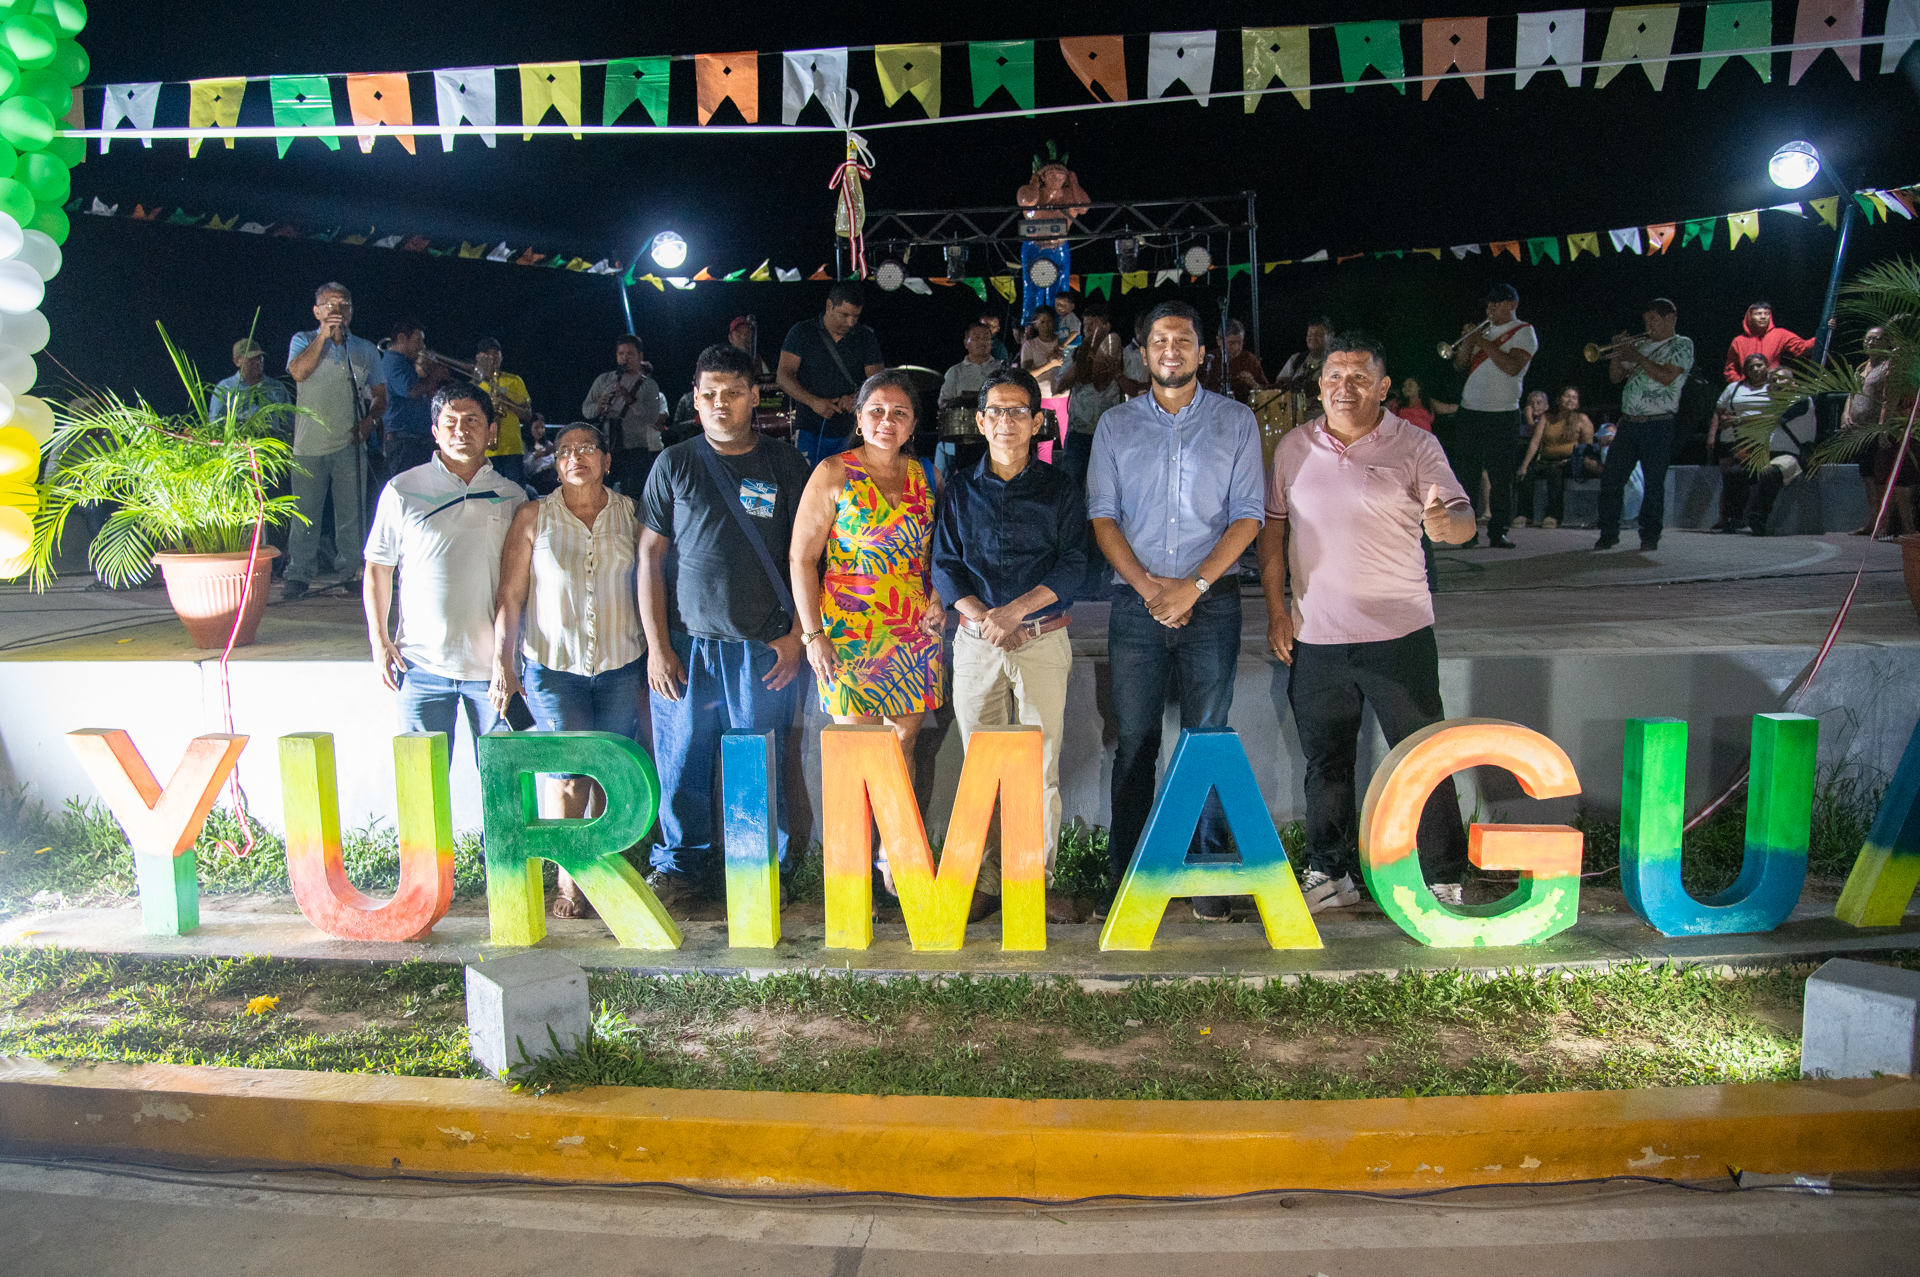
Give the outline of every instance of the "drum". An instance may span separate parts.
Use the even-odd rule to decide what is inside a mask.
[[[976,425],[976,410],[971,403],[961,402],[938,410],[938,435],[941,442],[959,442],[980,437]]]
[[[789,398],[772,385],[763,385],[754,416],[755,429],[767,437],[780,438],[790,438],[793,431],[794,415]]]
[[[1251,405],[1260,429],[1264,459],[1270,472],[1274,453],[1281,438],[1297,424],[1296,417],[1295,396],[1285,390],[1255,390],[1251,396]]]

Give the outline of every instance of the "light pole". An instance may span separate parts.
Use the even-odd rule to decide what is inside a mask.
[[[1824,364],[1833,333],[1832,322],[1856,209],[1852,194],[1837,181],[1814,145],[1804,140],[1792,140],[1780,146],[1769,159],[1768,170],[1770,180],[1785,190],[1799,190],[1823,174],[1837,195],[1840,208],[1837,241],[1829,280],[1815,338],[1815,363]]]

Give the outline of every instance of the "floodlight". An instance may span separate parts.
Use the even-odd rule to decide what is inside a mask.
[[[1115,239],[1115,248],[1118,270],[1122,273],[1132,273],[1138,269],[1137,264],[1139,245],[1138,239],[1133,237]]]
[[[663,231],[654,236],[649,247],[649,254],[653,262],[662,269],[673,270],[684,264],[688,253],[688,245],[682,237],[673,231]]]
[[[945,254],[947,277],[950,281],[964,277],[966,258],[966,247],[958,242],[945,246]]]
[[[1183,258],[1183,267],[1190,276],[1203,276],[1210,270],[1212,263],[1211,253],[1203,246],[1195,245],[1187,250]]]
[[[1028,266],[1027,277],[1034,287],[1045,290],[1052,287],[1060,280],[1060,271],[1056,262],[1049,258],[1042,256],[1034,259]]]
[[[890,292],[898,290],[904,283],[906,277],[903,264],[897,258],[889,257],[881,262],[874,272],[874,280],[883,291]]]
[[[1820,155],[1815,145],[1803,140],[1793,140],[1782,145],[1771,157],[1768,164],[1768,173],[1773,182],[1784,189],[1797,190],[1806,186],[1819,174],[1822,164]]]

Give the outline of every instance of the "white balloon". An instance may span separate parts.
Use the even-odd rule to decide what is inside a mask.
[[[43,281],[50,280],[58,274],[62,264],[62,252],[58,244],[44,232],[34,229],[23,231],[23,244],[13,259],[26,263],[32,267]]]
[[[10,424],[25,424],[13,422],[16,415],[15,397],[12,392],[0,385],[0,427],[4,427]]]
[[[16,348],[0,345],[0,386],[13,394],[25,394],[32,389],[37,379],[37,367],[32,357]]]
[[[11,259],[18,253],[24,242],[24,233],[20,225],[11,215],[0,212],[0,260]]]
[[[52,408],[36,396],[22,394],[13,398],[14,413],[8,424],[23,428],[43,444],[52,436],[55,426]]]
[[[34,266],[22,261],[0,261],[0,312],[19,314],[36,309],[44,298],[45,282]]]
[[[37,309],[16,315],[0,315],[0,343],[18,348],[29,354],[38,353],[45,348],[50,338],[50,325],[41,312]]]

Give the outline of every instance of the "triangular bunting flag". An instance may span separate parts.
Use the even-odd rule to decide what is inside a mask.
[[[1083,293],[1082,280],[1082,276],[1077,274],[1072,274],[1068,276],[1068,285],[1069,291],[1076,293]]]
[[[1640,228],[1636,226],[1609,230],[1609,235],[1615,252],[1630,252],[1637,255],[1641,253],[1641,237]]]
[[[1329,260],[1329,251],[1323,248],[1310,255],[1297,260],[1303,263],[1324,262]]]
[[[928,118],[939,118],[941,106],[941,46],[934,44],[877,45],[874,51],[875,66],[886,106],[892,107],[904,94],[912,93],[920,103]]]
[[[401,127],[413,124],[408,75],[401,73],[347,75],[346,80],[352,122],[357,125],[387,125]],[[410,155],[416,153],[415,140],[411,134],[399,134],[396,139]],[[362,152],[370,152],[376,140],[375,135],[363,135],[358,139]]]
[[[431,247],[431,241],[427,236],[416,234],[407,238],[400,246],[401,251],[425,252]]]
[[[1530,265],[1537,265],[1543,257],[1550,258],[1554,264],[1561,264],[1561,255],[1558,237],[1554,236],[1530,238],[1526,241]]]
[[[458,251],[458,256],[463,259],[484,259],[488,247],[484,242],[469,244],[463,240]]]
[[[1251,276],[1252,267],[1251,263],[1228,264],[1226,277],[1229,281],[1237,275]]]
[[[1469,254],[1480,255],[1483,247],[1478,243],[1464,244],[1450,246],[1450,250],[1457,260],[1464,260],[1465,256]]]
[[[1791,202],[1779,205],[1769,206],[1768,211],[1779,211],[1793,214],[1804,218],[1806,214],[1802,204],[1798,202]]]
[[[827,272],[825,264],[823,262],[812,275],[808,277],[810,281],[829,281],[833,278]]]
[[[1430,256],[1434,261],[1439,261],[1441,258],[1442,249],[1437,247],[1431,248],[1416,248],[1410,251]]]
[[[1759,217],[1757,211],[1729,214],[1727,218],[1729,229],[1729,250],[1736,249],[1743,237],[1757,241]]]
[[[1342,255],[1335,257],[1335,264],[1343,264],[1347,261],[1357,259],[1365,256],[1365,254],[1357,252],[1350,254]]]
[[[1888,37],[1881,46],[1880,72],[1885,75],[1894,71],[1908,50],[1920,36],[1920,0],[1889,0],[1884,22],[1884,34]]]
[[[1664,254],[1676,235],[1676,223],[1650,225],[1646,226],[1647,238],[1647,255]]]
[[[514,259],[514,264],[525,266],[533,266],[547,259],[548,254],[536,254],[530,246]]]
[[[1884,221],[1885,214],[1878,201],[1870,192],[1855,192],[1853,197],[1856,203],[1861,209],[1869,225],[1875,222],[1875,213],[1879,212]]]
[[[1600,255],[1598,232],[1583,233],[1569,234],[1567,238],[1569,250],[1569,261],[1577,261],[1583,251],[1596,257]]]
[[[1015,299],[1016,291],[1014,277],[1002,275],[991,277],[989,282],[1004,301],[1011,302]]]
[[[267,225],[256,222],[248,222],[241,225],[238,229],[240,233],[255,234],[265,234],[268,229]]]
[[[1147,98],[1161,98],[1176,82],[1184,85],[1204,108],[1209,102],[1217,41],[1217,32],[1203,31],[1153,33],[1150,37],[1147,73]]]
[[[1097,295],[1111,299],[1111,288],[1116,276],[1112,273],[1096,273],[1085,276],[1085,291],[1087,296]]]
[[[563,123],[578,126],[582,121],[581,72],[579,62],[526,63],[519,66],[522,126],[540,125],[549,110],[557,111]],[[581,133],[573,133],[574,140],[581,140]],[[523,134],[523,141],[531,138],[532,134]]]
[[[204,215],[191,214],[182,209],[177,208],[167,220],[169,224],[183,226],[195,226]]]
[[[1128,98],[1124,54],[1124,42],[1122,36],[1097,36],[1059,39],[1059,49],[1068,66],[1097,100],[1124,101]]]
[[[648,118],[658,127],[667,124],[671,58],[664,56],[614,59],[607,64],[603,100],[603,125],[614,125],[634,103],[639,103]]]
[[[376,241],[373,246],[377,248],[392,249],[398,248],[402,240],[402,236],[397,234],[384,237]]]
[[[770,280],[769,265],[770,259],[766,259],[756,268],[752,271],[749,277],[750,282],[766,282]]]
[[[847,101],[849,52],[847,48],[790,51],[783,53],[782,92],[782,124],[794,125],[809,99],[817,98],[833,121],[844,121]]]
[[[136,83],[110,84],[106,87],[101,122],[102,130],[113,130],[123,120],[141,130],[153,128],[159,95],[162,87],[161,82]],[[104,137],[100,139],[100,150],[103,155],[108,153],[111,139]],[[141,140],[143,147],[152,148],[152,138]]]
[[[329,83],[325,76],[288,76],[270,78],[269,85],[274,124],[279,127],[331,126],[336,123]],[[283,158],[294,139],[286,136],[276,138],[279,157]],[[338,151],[340,143],[338,136],[325,136],[317,139],[333,150]]]
[[[1277,266],[1287,264],[1291,264],[1291,259],[1284,259],[1275,261],[1267,261],[1262,264],[1262,274],[1269,274]]]
[[[724,275],[721,282],[737,282],[745,278],[749,268],[739,268]]]
[[[1823,198],[1807,200],[1807,203],[1829,228],[1837,228],[1838,200],[1837,195]]]
[[[1422,75],[1432,76],[1457,68],[1465,77],[1476,98],[1484,98],[1486,59],[1488,21],[1485,17],[1428,19],[1422,25]],[[1429,99],[1440,81],[1428,80],[1422,84],[1422,100]]]
[[[591,264],[585,258],[575,257],[566,264],[566,270],[573,272],[586,272],[591,270]]]
[[[1762,47],[1772,44],[1771,25],[1772,0],[1742,0],[1732,3],[1713,3],[1706,6],[1702,52],[1710,53],[1720,50]],[[1697,88],[1705,90],[1727,60],[1726,56],[1701,59]],[[1764,53],[1751,53],[1743,55],[1763,83],[1771,83],[1771,55]]]
[[[443,151],[452,150],[455,136],[447,128],[464,122],[479,127],[490,127],[497,122],[497,93],[495,70],[491,67],[444,68],[434,72],[436,106]],[[497,134],[489,132],[479,135],[487,147],[495,147]]]
[[[1576,9],[1518,14],[1517,22],[1515,69],[1515,90],[1524,88],[1532,77],[1549,62],[1561,70],[1565,84],[1571,88],[1580,88],[1582,80],[1580,65],[1585,59],[1584,47],[1585,9]]]
[[[1679,17],[1679,6],[1634,6],[1614,9],[1600,60],[1616,64],[1599,67],[1596,87],[1604,88],[1625,68],[1622,62],[1639,62],[1655,91],[1662,89]]]
[[[697,282],[716,282],[714,278],[707,267],[703,267],[691,278]]]
[[[1034,104],[1034,44],[1030,41],[982,41],[969,43],[969,63],[975,108],[981,107],[997,89],[1004,87],[1017,106],[1030,110]]]
[[[1153,281],[1153,287],[1159,287],[1169,283],[1178,283],[1181,272],[1178,268],[1167,268],[1156,271]]]
[[[290,224],[278,224],[276,229],[272,230],[272,237],[281,238],[298,238],[301,234],[297,227]],[[157,209],[152,216],[157,216]]]
[[[1121,290],[1123,295],[1138,289],[1148,288],[1148,271],[1144,270],[1120,273]]]
[[[659,291],[665,292],[665,283],[657,276],[650,273],[638,277],[638,282],[644,282],[652,284]]]
[[[1859,40],[1863,30],[1863,0],[1799,0],[1792,43],[1801,44],[1832,40],[1836,41]],[[1856,81],[1860,78],[1860,45],[1850,45],[1827,50],[1815,49],[1794,50],[1790,56],[1789,85],[1795,85],[1819,57],[1829,52],[1836,56]]]
[[[1913,216],[1912,208],[1898,192],[1887,190],[1879,190],[1872,193],[1882,208],[1883,214],[1899,216],[1907,220],[1912,220]]]
[[[971,288],[983,304],[987,299],[987,291],[985,279],[981,277],[964,277],[962,283]]]
[[[758,123],[757,53],[752,50],[732,53],[695,55],[694,63],[696,86],[696,114],[699,125],[706,125],[721,102],[730,98],[747,124]]]
[[[236,127],[247,82],[244,78],[194,79],[189,82],[190,92],[188,126],[194,128],[218,127],[229,128]],[[195,157],[204,139],[196,137],[188,140],[189,156]],[[226,137],[225,146],[233,150],[235,140]]]
[[[1304,26],[1291,27],[1251,28],[1242,30],[1243,101],[1244,113],[1252,113],[1262,99],[1256,93],[1267,88],[1276,77],[1284,85],[1294,90],[1293,95],[1303,109],[1310,108],[1310,93],[1304,86],[1311,84],[1309,49],[1309,29]]]
[[[90,207],[86,210],[87,214],[111,217],[116,215],[119,207],[118,203],[110,206],[105,204],[97,196],[92,198]]]
[[[1882,192],[1886,195],[1891,197],[1903,208],[1910,217],[1920,211],[1917,207],[1916,189],[1911,187]]]
[[[372,227],[368,233],[354,233],[341,237],[338,242],[350,245],[364,245],[370,237]]]
[[[909,277],[904,280],[904,285],[907,290],[919,295],[931,295],[932,289],[924,278],[918,277]]]
[[[507,262],[513,253],[507,242],[503,240],[488,253],[486,259],[495,262]]]
[[[1516,262],[1520,260],[1520,246],[1519,241],[1490,242],[1491,256],[1496,259],[1503,254],[1510,254]]]
[[[1369,66],[1387,80],[1405,76],[1404,55],[1397,21],[1336,24],[1335,31],[1343,80],[1348,92],[1352,92]],[[1404,95],[1406,85],[1402,82],[1393,86]]]
[[[1388,257],[1392,257],[1398,260],[1404,260],[1405,250],[1399,249],[1393,250],[1381,250],[1374,253],[1376,260],[1382,259]]]
[[[1704,251],[1710,250],[1718,219],[1714,218],[1689,220],[1685,222],[1680,245],[1683,248],[1697,240]]]

